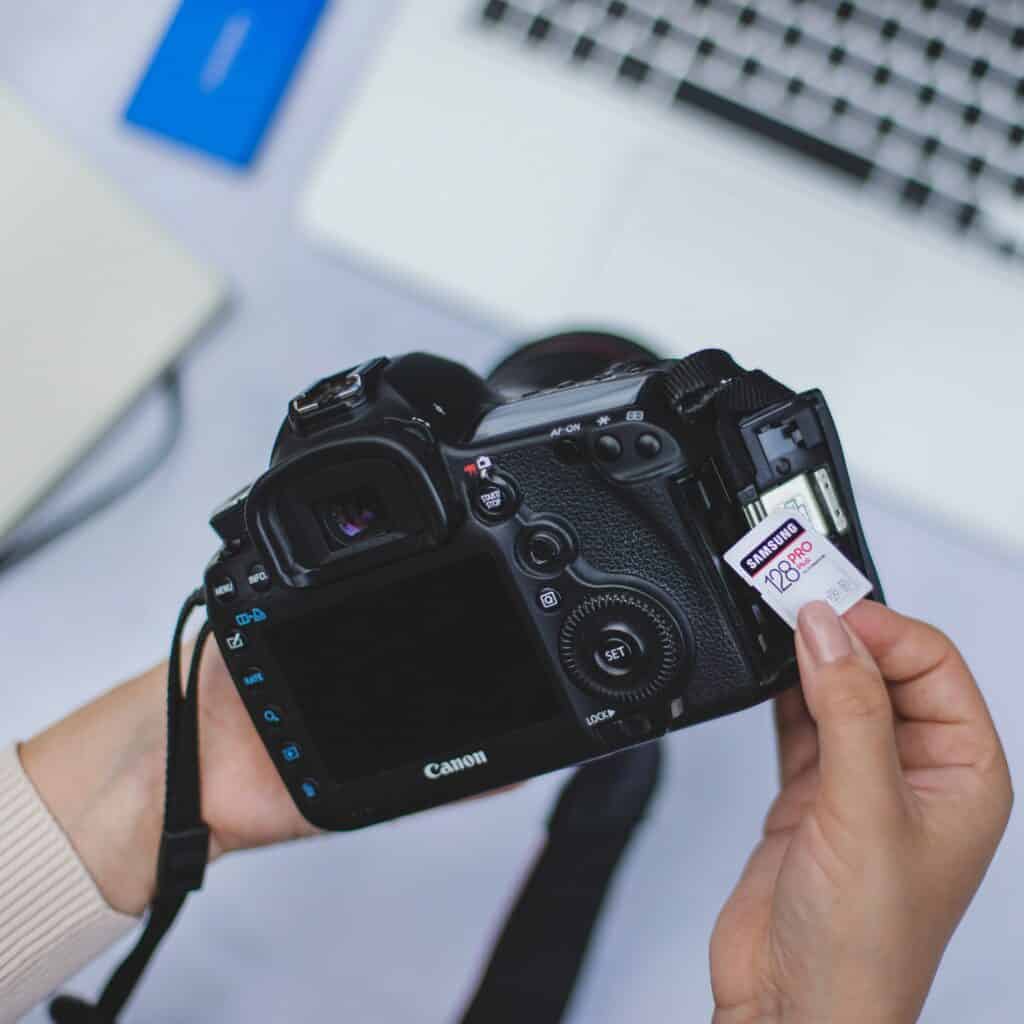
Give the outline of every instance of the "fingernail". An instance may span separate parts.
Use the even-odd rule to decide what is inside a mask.
[[[801,636],[816,664],[826,664],[853,653],[853,647],[849,636],[840,619],[830,605],[823,601],[814,601],[803,607],[798,614],[798,626]]]

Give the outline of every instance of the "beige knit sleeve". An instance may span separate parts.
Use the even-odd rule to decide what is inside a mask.
[[[21,767],[16,747],[0,750],[0,1024],[15,1021],[63,982],[138,923],[137,919],[110,909],[63,831],[49,812]]]

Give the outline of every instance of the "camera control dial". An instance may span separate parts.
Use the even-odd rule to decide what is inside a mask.
[[[683,642],[678,629],[665,609],[652,599],[638,591],[622,588],[608,588],[585,598],[566,615],[559,636],[559,653],[563,665],[573,682],[583,690],[611,703],[627,704],[650,699],[667,685],[679,669],[683,655]]]

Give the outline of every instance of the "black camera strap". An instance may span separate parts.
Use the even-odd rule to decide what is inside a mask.
[[[164,825],[158,863],[155,896],[150,908],[145,928],[134,948],[113,974],[95,1005],[71,996],[58,996],[50,1005],[51,1019],[58,1024],[113,1024],[191,891],[201,888],[208,856],[209,831],[200,814],[198,722],[198,677],[202,651],[212,629],[207,622],[201,627],[192,654],[186,685],[183,692],[181,672],[181,643],[186,624],[193,611],[206,603],[201,589],[196,591],[185,601],[175,629],[168,667],[167,720],[167,751]]]
[[[549,819],[547,842],[506,921],[475,994],[460,1024],[558,1024],[570,999],[596,923],[613,875],[655,792],[660,766],[660,744],[648,743],[585,765],[575,772],[563,790]]]

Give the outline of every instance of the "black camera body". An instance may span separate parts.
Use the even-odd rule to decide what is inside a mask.
[[[242,699],[302,814],[320,828],[351,830],[605,755],[764,700],[796,679],[792,633],[723,562],[720,555],[765,515],[783,506],[801,511],[868,576],[881,596],[832,419],[819,391],[795,394],[759,371],[743,372],[725,353],[709,350],[679,361],[659,361],[631,342],[604,335],[568,335],[530,345],[484,380],[456,363],[423,354],[375,360],[319,382],[290,403],[267,473],[216,511],[211,521],[224,544],[205,574],[210,623]]]

